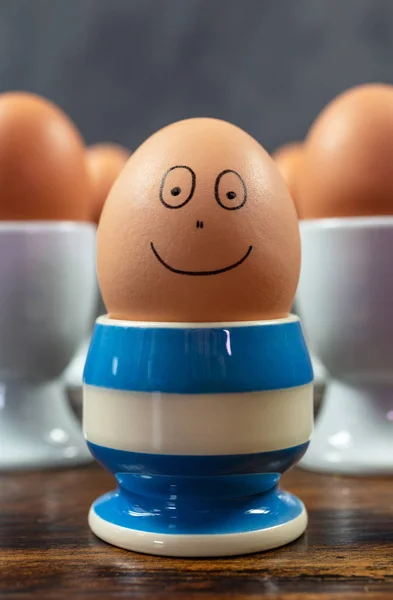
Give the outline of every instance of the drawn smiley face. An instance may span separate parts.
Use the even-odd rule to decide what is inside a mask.
[[[187,165],[177,165],[169,168],[162,179],[159,192],[160,201],[167,209],[181,209],[193,198],[196,187],[196,173]],[[242,208],[247,200],[247,188],[244,180],[238,172],[232,169],[225,169],[217,176],[214,187],[214,198],[223,209],[232,211]],[[248,247],[244,255],[234,263],[217,269],[207,270],[188,270],[176,268],[165,261],[151,240],[151,249],[154,255],[163,266],[174,273],[191,276],[208,276],[221,274],[240,266],[248,257],[252,250],[252,244]],[[197,220],[196,225],[198,229],[204,229],[204,221]]]
[[[297,217],[287,189],[272,159],[256,141],[240,129],[228,123],[212,119],[190,119],[167,127],[149,138],[132,156],[112,189],[105,206],[98,231],[97,252],[98,275],[104,302],[112,318],[140,321],[216,322],[275,318],[289,313],[296,289],[300,265],[300,247]]]

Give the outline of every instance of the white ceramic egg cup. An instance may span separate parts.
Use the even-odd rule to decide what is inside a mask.
[[[302,269],[297,298],[297,304],[312,346],[329,373],[328,385],[309,448],[299,465],[311,470],[352,475],[393,474],[393,258],[393,217],[348,218],[305,221],[300,222],[302,241]]]
[[[81,340],[85,337],[93,315],[97,294],[95,271],[95,226],[87,223],[55,222],[2,222],[0,228],[0,470],[25,469],[76,465],[90,461],[91,457],[82,435],[81,428],[68,403],[61,377]]]

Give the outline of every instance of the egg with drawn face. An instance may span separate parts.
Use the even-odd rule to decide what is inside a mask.
[[[263,320],[285,317],[290,310],[296,290],[300,267],[300,244],[297,215],[286,186],[272,158],[253,138],[239,128],[224,121],[200,118],[182,121],[164,128],[151,137],[131,156],[111,190],[100,220],[97,243],[97,267],[102,296],[110,317],[134,321],[165,322],[226,322]]]

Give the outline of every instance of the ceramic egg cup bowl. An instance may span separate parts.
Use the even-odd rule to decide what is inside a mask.
[[[95,227],[87,223],[65,222],[1,222],[0,227],[0,281],[1,291],[0,332],[2,342],[0,346],[0,470],[36,468],[77,465],[91,460],[80,426],[69,405],[64,391],[61,376],[86,332],[91,321],[96,296],[95,259]]]
[[[393,321],[391,311],[393,300],[393,217],[354,217],[305,221],[300,223],[303,249],[302,269],[297,298],[297,303],[311,344],[329,373],[328,385],[309,449],[301,464],[304,468],[332,473],[372,475],[393,473]]]
[[[104,467],[115,475],[118,487],[95,501],[90,510],[89,523],[94,533],[107,542],[130,550],[168,556],[218,556],[242,554],[276,547],[294,540],[305,531],[308,515],[300,499],[279,488],[280,475],[298,461],[307,448],[312,426],[313,402],[312,370],[298,317],[292,316],[276,321],[211,324],[140,323],[99,318],[93,336],[84,374],[84,430],[91,452]]]

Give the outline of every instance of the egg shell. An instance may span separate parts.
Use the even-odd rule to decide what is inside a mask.
[[[296,207],[297,212],[299,216],[299,204],[297,196],[297,183],[296,179],[298,174],[303,154],[303,144],[296,142],[284,145],[274,152],[272,156],[276,163],[282,176],[283,176]]]
[[[254,139],[236,126],[219,120],[199,118],[182,121],[164,128],[147,140],[131,157],[112,188],[103,211],[98,231],[97,262],[99,281],[104,302],[111,318],[141,321],[168,322],[208,322],[241,321],[278,318],[288,315],[296,290],[300,266],[300,242],[296,211],[284,181],[271,157]]]
[[[354,88],[340,95],[323,110],[311,128],[306,140],[304,156],[301,165],[297,186],[302,218],[309,219],[361,216],[386,215],[393,214],[393,171],[392,167],[393,147],[393,87],[389,85],[371,84]]]
[[[106,143],[91,145],[86,152],[86,162],[92,187],[91,208],[91,220],[98,224],[105,201],[113,184],[127,161],[129,157],[130,153],[127,149],[119,145]]]
[[[0,100],[0,220],[27,220],[88,221],[90,206],[90,185],[85,164],[85,151],[82,138],[72,121],[57,107],[49,101],[31,94],[14,92],[2,94]]]

